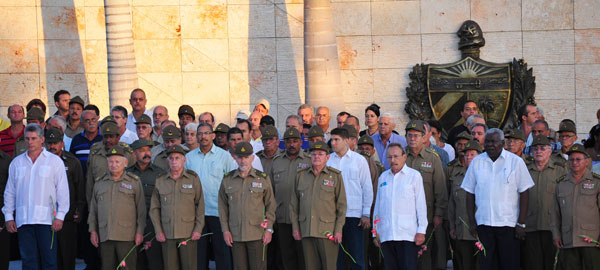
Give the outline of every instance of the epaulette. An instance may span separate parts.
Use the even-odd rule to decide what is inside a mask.
[[[94,179],[94,182],[97,182],[104,178],[104,177],[109,176],[109,172],[107,172],[99,176]]]
[[[375,164],[377,167],[384,168],[386,167],[379,161],[375,161]]]
[[[596,172],[592,172],[592,176],[596,178],[600,179],[600,174],[594,173]]]
[[[163,173],[159,173],[156,178],[158,179],[158,178],[168,175],[168,172],[161,172]]]
[[[265,178],[267,177],[267,174],[266,173],[256,169],[255,168],[255,172],[257,176],[261,176]]]
[[[104,145],[102,141],[101,141],[93,144],[90,148],[90,154],[94,154],[98,153],[98,151],[102,150],[104,147]]]
[[[297,171],[298,172],[306,170],[309,170],[307,169],[311,168],[311,166],[306,166],[308,167],[298,168]]]
[[[339,174],[341,174],[341,171],[336,169],[332,167],[327,166],[329,167],[328,168],[329,170]]]
[[[425,150],[431,153],[432,153],[438,157],[440,157],[436,150],[434,148],[430,147],[426,147]]]
[[[135,174],[130,172],[126,172],[127,176],[128,176],[138,181],[141,181],[139,177]]]
[[[556,182],[558,183],[566,179],[567,175],[566,174],[562,176],[557,179]]]
[[[186,168],[185,172],[193,176],[194,177],[198,177],[198,175],[195,171],[187,169]]]
[[[232,170],[224,174],[224,176],[231,176],[235,171],[236,170]]]
[[[458,158],[453,159],[455,160],[450,161],[447,165],[447,167],[455,166],[456,165],[460,164]]]
[[[121,146],[127,151],[131,153],[133,152],[133,151],[130,146],[126,143],[122,142],[119,142],[120,147]]]

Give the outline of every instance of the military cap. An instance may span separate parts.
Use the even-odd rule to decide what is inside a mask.
[[[533,142],[532,140],[531,146],[542,145],[549,145],[551,144],[549,140],[546,136],[542,135],[537,135],[533,137]]]
[[[575,145],[574,143],[572,147],[567,151],[567,155],[570,155],[575,152],[584,154],[588,159],[590,156],[585,150],[584,146],[582,144],[576,143]]]
[[[341,127],[347,131],[349,137],[354,138],[358,137],[357,136],[357,132],[354,126],[352,125],[345,124]]]
[[[166,149],[166,154],[169,155],[172,153],[179,153],[183,155],[187,154],[186,153],[182,146],[178,144],[176,144]]]
[[[45,116],[44,112],[40,109],[36,107],[33,107],[27,111],[27,115],[26,119],[29,120],[37,120],[41,122],[45,121],[44,120],[44,116]]]
[[[424,121],[420,120],[411,120],[407,125],[405,129],[407,131],[411,130],[415,130],[424,133],[426,133],[425,124],[424,126]]]
[[[195,115],[194,111],[192,107],[188,105],[181,105],[179,108],[178,112],[178,116],[181,117],[181,115],[185,115],[184,114],[192,116],[192,117],[195,121]]]
[[[263,139],[276,138],[278,137],[278,133],[277,129],[274,126],[268,125],[261,130],[261,135]]]
[[[45,142],[50,143],[55,143],[63,141],[63,132],[59,129],[54,127],[45,131]]]
[[[125,157],[125,153],[126,153],[125,149],[121,146],[117,144],[109,149],[107,153],[107,156],[118,155]]]
[[[69,105],[73,103],[76,103],[82,106],[83,107],[85,106],[84,101],[81,97],[78,96],[74,96],[76,97],[71,98],[69,102]]]
[[[114,135],[118,135],[120,134],[119,129],[117,124],[110,122],[109,122],[102,125],[102,135],[110,135],[110,134]]]
[[[564,120],[559,124],[559,128],[558,132],[570,132],[577,133],[575,123],[570,120]]]
[[[462,151],[462,152],[466,152],[468,150],[474,150],[480,153],[482,152],[482,148],[478,141],[476,140],[470,140],[465,146],[465,147]]]
[[[505,135],[506,138],[510,138],[517,139],[524,141],[524,142],[527,141],[527,140],[524,134],[521,130],[517,129],[512,129],[508,131],[507,135]]]
[[[146,139],[139,139],[135,141],[131,144],[132,149],[135,150],[136,150],[142,147],[146,146],[153,147],[154,145],[155,144],[151,141]]]
[[[253,149],[251,144],[247,142],[240,142],[235,146],[234,151],[234,155],[239,156],[249,156],[253,154]]]
[[[322,128],[317,125],[313,125],[309,130],[308,135],[309,138],[318,137],[324,137],[324,132]]]
[[[473,139],[472,135],[471,135],[466,131],[464,131],[460,133],[456,136],[456,140],[461,139],[471,140]]]
[[[320,150],[325,151],[325,152],[330,153],[330,149],[327,143],[321,141],[317,141],[310,145],[309,150],[310,151]]]
[[[283,137],[284,139],[293,138],[301,138],[300,132],[295,128],[293,127],[291,127],[287,129],[286,130]]]
[[[367,135],[364,135],[358,140],[357,145],[368,144],[374,146],[374,141],[371,137]]]
[[[104,125],[106,123],[110,123],[108,122],[112,123],[117,124],[117,123],[112,116],[109,115],[109,116],[104,117],[101,121],[101,125]]]
[[[221,123],[217,125],[214,131],[216,134],[216,132],[227,133],[229,131],[230,127],[227,125],[223,123]]]
[[[144,114],[141,115],[141,116],[137,118],[135,124],[145,124],[152,125],[152,121],[150,117],[148,115]]]
[[[173,126],[168,126],[162,129],[162,136],[164,139],[179,138],[181,137],[181,132],[177,127]]]

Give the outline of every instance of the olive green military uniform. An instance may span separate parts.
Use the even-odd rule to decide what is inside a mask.
[[[226,174],[222,180],[219,192],[218,208],[220,221],[223,232],[231,232],[233,239],[233,246],[232,250],[234,269],[266,269],[266,259],[262,260],[263,244],[261,240],[265,230],[261,225],[265,219],[268,219],[266,229],[272,230],[275,219],[276,203],[270,179],[265,173],[252,168],[246,177],[241,177],[238,170],[234,170]]]
[[[99,181],[101,177],[108,173],[107,149],[105,147],[104,142],[100,142],[94,143],[90,149],[90,153],[88,158],[85,189],[86,191],[86,199],[89,206],[92,198],[92,191],[95,184]],[[131,149],[126,143],[120,142],[117,144],[125,149],[125,156],[128,160],[127,168],[131,166],[136,162]]]
[[[197,241],[186,241],[187,245],[178,247],[179,243],[190,238],[194,232],[201,233],[204,226],[204,201],[201,183],[199,177],[194,171],[188,170],[184,170],[183,174],[177,179],[173,179],[170,174],[166,173],[159,176],[156,180],[156,185],[153,192],[151,205],[149,214],[152,220],[156,233],[164,233],[167,242],[161,244],[165,269],[186,269],[193,270],[197,269]]]
[[[333,234],[342,232],[347,208],[346,197],[341,171],[327,166],[315,176],[312,165],[298,171],[295,179],[294,190],[290,202],[290,218],[293,230],[299,230],[302,238],[302,244],[305,261],[306,269],[336,269],[339,246],[325,236],[326,231]]]
[[[72,138],[76,135],[82,133],[84,130],[85,129],[81,126],[73,127],[72,128],[68,122],[67,125],[65,132],[65,136]]]
[[[256,153],[256,154],[259,158],[264,171],[266,173],[269,175],[272,169],[272,165],[275,158],[282,154],[285,151],[281,149],[277,149],[275,153],[272,157],[267,157],[263,149]]]
[[[144,235],[147,235],[144,240],[146,246],[148,246],[147,240],[150,244],[149,247],[139,254],[137,264],[138,268],[156,270],[164,269],[162,256],[161,245],[156,239],[152,240],[155,234],[154,227],[150,219],[150,215],[147,215],[145,228],[144,231]],[[150,209],[152,195],[155,188],[155,183],[158,176],[164,173],[164,170],[150,163],[143,171],[136,162],[135,164],[127,169],[127,172],[137,175],[140,178],[144,193],[146,209],[148,212]]]
[[[10,236],[8,232],[5,227],[5,219],[4,214],[0,211],[0,228],[2,228],[0,231],[0,249],[0,269],[8,269],[9,265],[10,249]],[[4,193],[8,178],[9,165],[12,159],[9,155],[4,152],[0,150],[0,209],[4,206]]]
[[[571,173],[560,178],[556,184],[552,215],[552,233],[554,239],[561,238],[563,246],[559,260],[561,265],[561,269],[597,269],[600,265],[600,249],[596,248],[594,243],[589,243],[583,240],[582,234],[591,238],[591,239],[598,240],[600,236],[600,175],[593,174],[588,170],[577,183]],[[583,262],[583,268],[580,267]]]
[[[143,235],[146,217],[146,209],[141,182],[137,176],[131,173],[124,172],[122,176],[116,181],[108,173],[98,179],[92,191],[90,210],[88,221],[90,232],[98,232],[102,265],[105,270],[114,269],[121,260],[125,257],[128,252],[135,244],[135,234]],[[137,252],[133,252],[126,258],[126,264],[128,269],[136,269]]]
[[[277,203],[276,218],[276,231],[278,243],[281,248],[280,252],[284,269],[304,269],[304,257],[302,253],[302,243],[293,239],[290,215],[290,200],[294,191],[294,184],[297,172],[300,169],[307,168],[311,164],[310,155],[303,151],[299,151],[298,155],[294,159],[290,159],[288,153],[284,152],[274,159],[270,176],[273,183],[274,194]]]
[[[20,137],[16,139],[15,145],[13,153],[13,157],[15,157],[21,154],[22,154],[28,150],[28,147],[26,142],[24,139],[24,137]]]
[[[165,149],[157,155],[152,164],[158,167],[164,171],[169,171],[169,167],[168,158],[167,149]],[[180,145],[184,150],[187,154],[189,152],[189,148],[183,145]]]
[[[367,269],[384,269],[383,260],[382,256],[380,254],[380,250],[374,245],[373,240],[372,233],[368,230],[364,230],[364,243],[365,261],[369,267]],[[383,164],[376,159],[377,154],[371,155],[366,152],[360,152],[366,159],[368,163],[373,187],[373,202],[371,208],[370,216],[372,217],[375,203],[378,185],[378,181],[379,177],[385,170]]]

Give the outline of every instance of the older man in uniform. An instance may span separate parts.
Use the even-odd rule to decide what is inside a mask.
[[[180,145],[182,146],[184,150],[188,151],[187,147],[181,145],[182,140],[182,134],[180,130],[174,126],[168,126],[163,128],[162,132],[163,144],[165,149],[158,153],[153,159],[153,164],[159,167],[165,171],[168,171],[169,167],[167,158],[168,156],[166,152],[171,147],[175,145]]]
[[[506,140],[506,144],[508,148],[507,150],[516,155],[520,157],[526,161],[533,161],[530,157],[523,152],[526,146],[526,138],[522,131],[518,129],[511,129],[505,136]]]
[[[262,129],[262,136],[261,138],[263,146],[263,150],[258,151],[256,154],[260,159],[263,168],[265,172],[269,174],[271,170],[274,159],[284,151],[280,151],[278,147],[279,139],[277,130],[274,126],[268,125]]]
[[[327,166],[330,150],[326,143],[317,140],[309,149],[311,156],[311,166],[298,171],[295,180],[293,193],[290,202],[290,220],[292,224],[293,235],[294,239],[302,241],[303,252],[306,269],[315,269],[332,270],[336,268],[339,245],[342,241],[342,232],[345,221],[346,211],[346,196],[341,171]]]
[[[218,210],[225,243],[232,248],[234,269],[266,270],[265,250],[263,247],[270,243],[272,235],[276,208],[276,204],[270,179],[265,173],[252,168],[253,150],[249,142],[240,142],[235,146],[234,153],[238,168],[225,175],[220,185]]]
[[[108,150],[113,146],[118,145],[122,147],[124,151],[124,154],[128,161],[125,167],[129,167],[135,163],[135,159],[133,156],[131,148],[127,144],[120,142],[120,135],[118,125],[110,121],[113,118],[106,117],[101,125],[103,138],[101,142],[94,143],[90,150],[90,154],[88,158],[85,189],[86,191],[86,200],[88,204],[88,208],[91,205],[92,193],[93,188],[96,182],[108,172],[108,165],[107,158]]]
[[[308,139],[311,144],[317,141],[327,142],[326,141],[324,132],[322,128],[316,125],[310,128],[308,134]]]
[[[75,269],[75,260],[77,249],[77,225],[80,221],[85,203],[85,199],[84,178],[80,162],[72,153],[64,151],[63,133],[58,128],[51,128],[45,132],[45,146],[48,151],[58,156],[63,160],[66,170],[69,189],[70,205],[69,210],[65,217],[62,230],[58,232],[57,236],[58,244],[58,257],[57,264],[59,269]]]
[[[144,114],[143,114],[135,120],[135,130],[138,137],[138,139],[143,139],[148,140],[152,142],[153,140],[153,136],[152,131],[153,133],[152,124],[152,120],[148,115]]]
[[[199,177],[194,171],[185,169],[184,165],[186,160],[185,156],[186,152],[180,145],[173,145],[167,149],[170,172],[163,174],[156,179],[156,186],[153,192],[150,210],[150,214],[156,233],[157,240],[161,242],[163,258],[165,263],[165,269],[197,270],[197,242],[200,238],[204,225],[204,201],[202,187]]]
[[[136,156],[136,163],[132,166],[127,168],[127,172],[134,174],[140,178],[143,187],[146,209],[147,213],[150,209],[151,199],[155,186],[156,179],[159,175],[164,173],[164,170],[157,166],[151,163],[151,148],[154,144],[150,141],[146,139],[138,139],[131,145],[135,158]],[[147,249],[138,256],[137,264],[139,268],[144,269],[158,270],[163,269],[161,246],[157,241],[145,241]],[[144,231],[144,235],[149,235],[151,236],[146,238],[152,238],[155,234],[154,228],[150,219],[149,214],[147,217]],[[140,118],[146,115],[143,113]]]
[[[566,168],[568,165],[567,163],[568,157],[567,153],[570,148],[577,140],[577,131],[575,123],[569,119],[564,119],[559,123],[558,138],[562,148],[551,155],[554,160],[561,161]]]
[[[426,197],[428,225],[427,234],[428,238],[442,223],[447,210],[448,191],[442,163],[438,154],[430,148],[424,145],[424,138],[426,130],[424,121],[418,120],[412,120],[406,127],[407,151],[408,155],[406,161],[406,165],[420,172],[423,179],[423,185]],[[432,241],[429,248],[419,258],[419,269],[423,270],[428,269],[435,269],[438,264],[434,259],[436,255],[432,255],[431,250],[436,250],[436,241]],[[445,235],[435,234],[435,237],[446,237]]]
[[[300,241],[294,241],[292,233],[292,226],[289,213],[290,209],[289,204],[294,191],[294,184],[298,170],[310,166],[310,156],[301,149],[302,141],[300,132],[295,127],[289,127],[283,135],[286,151],[274,159],[270,177],[273,183],[275,198],[277,202],[276,219],[276,237],[279,247],[281,247],[280,252],[284,269],[304,269],[304,258],[302,252],[302,246]]]
[[[556,180],[567,173],[567,169],[558,161],[553,161],[551,158],[552,150],[551,143],[545,135],[534,135],[530,149],[534,160],[527,163],[527,167],[535,184],[529,191],[529,203],[527,216],[525,226],[526,238],[521,247],[522,264],[525,269],[539,270],[552,268],[554,263],[554,257],[556,250],[553,245],[553,241],[550,223]]]
[[[574,144],[567,153],[568,155],[569,173],[559,178],[555,188],[555,197],[553,201],[552,224],[552,233],[556,247],[561,249],[560,258],[561,269],[577,270],[584,269],[598,269],[600,265],[600,252],[595,241],[599,241],[600,233],[600,175],[591,173],[587,166],[591,162],[590,157],[581,144]]]

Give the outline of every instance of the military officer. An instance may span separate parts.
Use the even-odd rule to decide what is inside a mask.
[[[131,145],[137,163],[127,169],[127,172],[134,174],[140,178],[143,187],[146,209],[147,213],[150,209],[151,199],[155,186],[156,179],[159,175],[164,173],[164,170],[157,166],[151,163],[151,154],[150,149],[154,146],[153,142],[146,139],[138,139]],[[144,235],[146,235],[144,252],[140,253],[137,264],[139,268],[155,270],[163,269],[163,264],[161,248],[161,244],[155,240],[150,240],[155,234],[154,227],[150,219],[150,215],[147,215],[146,224],[144,231]],[[141,118],[147,115],[143,114],[139,117]]]
[[[512,129],[505,135],[507,150],[520,157],[526,162],[530,162],[534,160],[530,156],[526,155],[523,151],[526,145],[526,137],[523,132],[519,129]]]
[[[289,213],[290,209],[289,206],[292,195],[294,193],[293,188],[296,177],[297,171],[310,166],[310,155],[301,149],[302,141],[300,132],[295,127],[289,127],[283,135],[285,148],[285,152],[274,159],[270,178],[272,180],[275,197],[277,203],[276,218],[276,238],[280,247],[286,247],[280,250],[284,269],[304,269],[304,258],[302,252],[302,245],[300,241],[294,241],[292,234],[292,227]]]
[[[51,128],[45,132],[45,146],[48,151],[58,156],[63,160],[66,170],[69,189],[70,204],[69,211],[65,217],[62,230],[57,233],[58,247],[58,257],[57,261],[59,269],[75,269],[75,260],[77,248],[77,224],[80,220],[82,211],[85,206],[85,196],[83,172],[79,161],[72,153],[64,151],[63,132],[56,128]]]
[[[125,257],[132,246],[141,244],[143,240],[143,234],[146,217],[146,209],[141,182],[135,174],[124,172],[128,162],[126,156],[128,151],[119,145],[115,145],[107,151],[108,163],[108,172],[97,180],[92,193],[88,221],[92,245],[100,248],[102,266],[103,270],[115,269]],[[136,269],[137,252],[131,252],[125,260],[126,268],[131,269]]]
[[[567,153],[568,155],[569,173],[559,178],[555,188],[555,197],[553,201],[552,221],[551,225],[555,246],[561,249],[559,261],[562,269],[597,269],[600,265],[600,251],[594,241],[598,241],[600,234],[600,175],[592,174],[587,166],[591,160],[589,155],[581,144],[574,144]],[[587,242],[586,238],[592,240]]]
[[[325,139],[325,134],[322,128],[317,125],[313,125],[309,130],[308,135],[308,139],[310,143],[313,143],[317,141],[321,141],[326,142]]]
[[[326,143],[318,141],[311,144],[309,149],[311,156],[311,165],[306,168],[299,170],[295,178],[294,189],[290,202],[290,217],[294,239],[302,241],[303,252],[306,269],[318,269],[331,270],[335,269],[338,255],[338,244],[342,242],[342,230],[346,217],[346,196],[341,171],[326,166],[330,151]]]
[[[106,117],[102,122],[101,126],[103,138],[101,142],[94,143],[90,149],[87,166],[85,190],[86,190],[86,199],[88,206],[91,205],[92,191],[95,183],[108,172],[107,154],[109,149],[117,144],[122,147],[124,151],[124,154],[128,161],[126,167],[132,166],[135,162],[135,158],[133,156],[131,148],[126,143],[119,142],[120,138],[119,128],[112,118]]]
[[[141,115],[141,116],[136,119],[135,124],[136,133],[138,137],[138,139],[145,139],[150,141],[153,142],[153,146],[154,146],[153,137],[152,120],[148,115],[144,114]]]
[[[163,146],[164,144],[165,149],[160,152],[153,160],[153,164],[159,167],[165,171],[169,169],[166,150],[175,145],[181,145],[182,147],[185,151],[188,151],[187,147],[182,146],[181,144],[182,140],[182,134],[180,130],[174,126],[168,126],[162,129]],[[160,146],[155,146],[158,147]]]
[[[225,243],[232,248],[232,252],[234,269],[266,269],[266,261],[263,246],[269,244],[273,232],[273,226],[275,219],[276,204],[270,179],[265,173],[252,168],[251,164],[254,157],[252,146],[247,142],[239,142],[234,149],[234,158],[238,165],[238,169],[231,171],[223,177],[219,191],[218,211]]]
[[[277,130],[274,126],[268,125],[261,130],[262,135],[261,139],[263,146],[263,150],[258,151],[256,154],[260,159],[263,168],[265,173],[270,174],[272,164],[275,158],[283,152],[278,147],[279,142],[279,138]]]
[[[551,143],[547,137],[543,135],[537,135],[532,138],[531,151],[534,160],[527,163],[527,168],[535,184],[529,191],[529,203],[525,226],[526,238],[522,245],[521,251],[522,263],[524,269],[549,269],[553,267],[554,263],[554,257],[556,250],[553,244],[550,223],[556,180],[567,173],[567,170],[560,161],[555,161],[551,159],[552,151]]]
[[[557,151],[552,154],[552,160],[559,161],[563,163],[565,167],[569,167],[567,163],[568,157],[567,152],[570,148],[578,139],[577,135],[577,131],[575,123],[570,119],[563,119],[559,125],[558,135],[559,141],[561,145],[561,150]],[[591,161],[588,166],[588,169],[591,169],[592,166]]]
[[[165,265],[165,269],[178,269],[193,270],[197,269],[197,242],[200,238],[204,223],[204,201],[202,187],[198,175],[193,171],[184,169],[186,151],[179,145],[173,145],[167,149],[169,172],[161,175],[156,179],[156,185],[152,195],[150,214],[156,233],[157,240],[161,242],[163,258]]]
[[[228,151],[227,134],[228,130],[229,131],[230,127],[223,123],[219,123],[216,127],[214,131],[215,135],[214,144],[219,147],[227,151]]]
[[[447,210],[448,192],[444,171],[440,157],[434,150],[424,145],[424,136],[426,132],[424,121],[418,120],[414,120],[409,122],[405,129],[406,133],[408,156],[406,161],[406,165],[420,172],[423,179],[423,185],[426,198],[428,223],[427,238],[441,225]],[[437,268],[438,263],[433,261],[436,255],[432,255],[431,250],[436,250],[436,241],[432,241],[428,245],[428,249],[424,251],[422,256],[419,257],[419,269],[423,270]],[[436,233],[435,237],[446,237],[446,235],[441,235]]]

